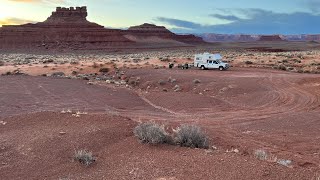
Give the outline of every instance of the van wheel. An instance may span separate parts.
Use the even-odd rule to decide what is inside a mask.
[[[219,68],[220,71],[223,71],[224,69],[221,65]]]
[[[202,68],[200,69],[205,70],[205,67],[203,66],[200,67]]]

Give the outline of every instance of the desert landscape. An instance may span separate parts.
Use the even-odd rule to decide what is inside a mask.
[[[257,39],[245,36],[239,37],[246,42],[206,42],[199,36],[175,34],[165,27],[146,23],[123,30],[109,29],[87,20],[87,7],[65,8],[58,7],[46,21],[40,23],[0,27],[0,179],[47,179],[64,180],[87,179],[143,179],[165,180],[210,179],[261,179],[320,180],[320,41],[288,41],[276,35],[270,36],[262,36]],[[194,62],[194,55],[205,52],[219,53],[230,66],[229,70],[202,70],[198,68],[180,69],[181,65]],[[173,68],[169,68],[169,64],[174,64]]]

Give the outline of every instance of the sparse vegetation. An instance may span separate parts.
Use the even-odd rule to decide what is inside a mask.
[[[145,122],[147,123],[142,123],[135,127],[134,132],[135,136],[143,143],[154,144],[162,144],[171,142],[171,138],[170,136],[165,130],[164,126],[162,125],[157,124],[153,122]]]
[[[163,80],[159,80],[158,83],[158,84],[162,86],[166,84],[167,83]]]
[[[79,151],[75,151],[74,158],[75,160],[81,162],[79,163],[86,165],[84,166],[88,166],[95,162],[96,158],[94,156],[93,158],[92,152],[90,152],[86,150],[77,150]]]
[[[267,152],[264,150],[258,149],[260,150],[256,150],[254,153],[255,158],[259,159],[260,160],[267,160],[268,156]]]
[[[267,151],[260,149],[256,150],[254,153],[254,157],[260,160],[264,161],[273,162],[277,162],[279,164],[283,161],[279,162],[281,161],[278,162],[278,158],[274,155],[270,153],[267,152]]]
[[[198,79],[194,79],[193,82],[195,84],[200,84],[202,82]]]
[[[94,68],[98,68],[99,66],[99,64],[95,62],[94,62],[92,66]]]
[[[251,61],[245,61],[245,64],[249,65],[254,63]]]
[[[143,143],[154,144],[172,144],[179,145],[184,147],[201,148],[205,148],[205,149],[209,147],[209,142],[207,137],[200,127],[193,125],[182,125],[175,130],[172,131],[174,132],[170,135],[166,130],[164,125],[160,125],[156,123],[152,122],[145,122],[147,123],[142,123],[135,127],[134,132],[135,136]]]
[[[285,65],[281,64],[278,66],[279,71],[280,70],[282,70],[286,71],[286,69],[287,69]]]
[[[200,127],[193,125],[181,125],[176,132],[175,142],[181,146],[187,147],[198,148],[208,148],[209,146],[209,144],[207,136],[205,135]]]
[[[108,73],[109,72],[109,68],[101,68],[100,67],[99,72],[105,73]]]
[[[1,61],[0,59],[0,66],[4,66],[4,61]]]

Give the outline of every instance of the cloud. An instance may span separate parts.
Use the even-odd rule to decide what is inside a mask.
[[[250,34],[315,34],[320,33],[320,15],[315,14],[311,13],[302,12],[288,13],[281,13],[259,9],[235,9],[233,14],[237,13],[238,16],[227,14],[218,13],[209,15],[210,17],[214,17],[223,20],[228,20],[232,22],[226,24],[204,25],[184,20],[173,19],[160,17],[156,19],[158,22],[173,26],[173,31],[181,33],[188,29],[188,33],[206,33],[210,32],[219,33],[235,34],[239,33]],[[243,18],[244,15],[247,18]]]
[[[242,19],[238,17],[233,15],[226,15],[216,14],[212,14],[209,16],[216,18],[224,20],[232,21],[236,21]]]
[[[35,23],[34,21],[23,19],[17,18],[11,17],[13,18],[8,18],[0,19],[0,25],[16,25],[30,23]]]
[[[310,10],[314,13],[320,13],[320,0],[306,0],[308,1],[304,2],[308,9]]]
[[[200,26],[202,25],[200,24],[188,21],[171,18],[159,17],[158,17],[154,19],[155,21],[164,23],[170,25],[171,25],[177,28],[185,29],[189,29],[191,30],[199,27]]]

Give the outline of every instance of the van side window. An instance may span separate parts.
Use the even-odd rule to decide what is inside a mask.
[[[212,62],[215,64],[218,64],[218,62],[216,61]]]
[[[198,56],[196,59],[197,60],[201,60]]]
[[[210,64],[211,64],[214,62],[212,61],[207,62]]]

